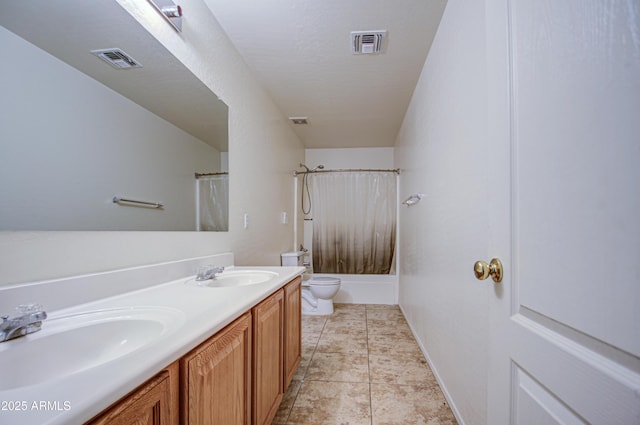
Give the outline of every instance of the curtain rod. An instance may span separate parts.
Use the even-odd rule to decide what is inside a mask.
[[[310,171],[298,171],[294,170],[293,175],[295,176],[303,174],[325,173],[336,172],[392,172],[400,175],[400,168],[396,169],[341,169],[325,170],[321,169]]]
[[[228,172],[217,172],[215,173],[195,173],[195,178],[197,179],[201,177],[211,176],[224,175],[228,175]]]

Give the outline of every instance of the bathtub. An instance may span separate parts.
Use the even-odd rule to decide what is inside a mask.
[[[334,274],[314,273],[314,277],[318,276],[335,277],[341,279],[341,284],[339,292],[334,299],[334,303],[367,304],[398,304],[398,280],[397,275],[365,275],[343,274]]]

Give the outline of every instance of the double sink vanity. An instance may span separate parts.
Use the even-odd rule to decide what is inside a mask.
[[[45,282],[0,288],[0,314],[10,314],[16,305],[34,302],[42,304],[47,316],[41,330],[0,343],[0,424],[111,424],[150,423],[178,425],[210,423],[260,425],[270,423],[300,361],[301,353],[301,267],[233,267],[232,253]],[[215,276],[195,276],[195,271],[208,264],[223,265],[225,270],[216,270]]]

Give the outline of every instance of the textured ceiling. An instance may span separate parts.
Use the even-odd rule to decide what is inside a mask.
[[[307,148],[381,147],[393,146],[412,94],[444,9],[447,0],[204,0],[250,68],[285,116],[307,116],[309,125],[291,125]],[[206,118],[215,115],[217,98],[113,0],[105,1],[68,0],[51,2],[36,0],[21,0],[5,4],[0,15],[0,24],[192,134],[214,145],[220,145],[220,134],[226,134],[226,114],[220,123]],[[388,30],[385,51],[382,55],[352,55],[350,47],[350,32],[359,30]],[[120,47],[146,66],[135,71],[115,71],[87,53],[91,48]],[[184,9],[185,19],[189,20],[189,9]]]
[[[307,148],[354,147],[381,147],[393,145],[444,9],[447,0],[270,0],[252,1],[204,0],[248,65],[282,111],[287,116],[307,116],[310,124],[292,126]],[[359,30],[388,30],[385,52],[380,55],[352,55],[350,48],[350,32]]]

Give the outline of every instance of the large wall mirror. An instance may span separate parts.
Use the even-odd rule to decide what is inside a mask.
[[[22,0],[3,5],[0,17],[0,51],[4,59],[0,74],[0,230],[201,230],[224,231],[228,229],[228,107],[115,1],[68,0],[51,2]],[[124,59],[111,52],[106,59],[117,59],[114,67],[90,51],[118,48],[141,67],[117,68]],[[126,58],[122,65],[132,65]]]

